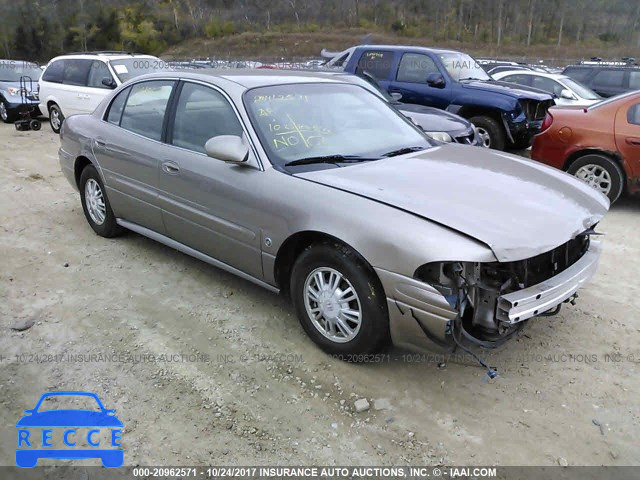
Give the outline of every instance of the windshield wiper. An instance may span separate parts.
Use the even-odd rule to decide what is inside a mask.
[[[381,156],[385,157],[391,157],[413,152],[418,151],[424,150],[425,148],[426,147],[417,146],[414,146],[410,147],[406,147],[402,148],[389,152],[386,153]]]
[[[343,155],[335,154],[333,155],[319,156],[309,157],[291,161],[283,165],[286,167],[290,166],[307,165],[325,163],[333,164],[344,163],[356,163],[377,160],[377,158],[371,158],[352,155]]]
[[[468,77],[464,78],[458,79],[458,81],[471,81],[476,80],[481,81],[485,81],[488,79],[484,79],[475,77]]]

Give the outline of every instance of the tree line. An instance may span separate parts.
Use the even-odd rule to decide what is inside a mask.
[[[187,39],[199,37],[217,38],[245,32],[310,32],[357,28],[373,32],[389,32],[405,38],[429,38],[435,42],[455,40],[496,46],[507,45],[609,45],[628,46],[630,50],[640,48],[640,0],[266,0],[0,0],[0,56],[44,61],[58,54],[73,51],[106,50],[122,50],[158,54],[168,47]]]

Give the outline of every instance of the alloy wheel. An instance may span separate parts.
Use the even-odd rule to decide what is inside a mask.
[[[346,343],[353,339],[360,331],[362,316],[362,310],[359,298],[352,284],[337,270],[327,267],[321,267],[311,271],[304,282],[304,302],[307,313],[314,326],[323,336],[336,343]]]
[[[611,189],[612,183],[611,177],[608,171],[600,165],[592,164],[588,164],[583,166],[576,171],[575,176],[606,195],[608,195]]]
[[[97,181],[91,178],[85,183],[85,201],[87,210],[93,222],[101,226],[104,222],[106,217],[106,207],[102,190]]]

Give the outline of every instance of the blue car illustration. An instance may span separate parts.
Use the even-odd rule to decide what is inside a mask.
[[[35,467],[39,458],[64,459],[85,459],[100,458],[103,467],[114,468],[122,466],[124,459],[123,451],[119,443],[121,429],[124,425],[115,415],[115,410],[105,408],[95,393],[79,391],[61,391],[46,393],[42,395],[34,408],[25,410],[26,415],[19,420],[16,425],[19,429],[18,434],[18,449],[16,449],[16,465],[25,468]],[[87,443],[97,448],[74,448],[56,449],[50,448],[51,430],[42,429],[42,437],[31,435],[31,427],[45,428],[50,427],[62,427],[66,428],[63,438],[66,446],[73,447],[77,444],[70,439],[75,432],[75,428],[94,427],[87,435]],[[94,399],[99,407],[100,411],[77,409],[67,409],[38,411],[45,398],[63,396],[89,397]],[[110,429],[110,448],[105,448],[93,439],[93,434],[99,433],[101,429]]]

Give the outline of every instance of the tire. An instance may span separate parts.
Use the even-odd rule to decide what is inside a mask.
[[[384,291],[374,271],[361,257],[348,247],[334,242],[324,242],[309,246],[300,254],[293,267],[290,282],[290,290],[295,310],[302,327],[308,335],[321,349],[330,354],[337,355],[344,360],[355,362],[361,361],[362,355],[375,353],[390,342],[388,313]],[[324,302],[315,302],[307,292],[309,288],[316,292],[320,291],[318,279],[320,275],[328,285],[337,285],[330,294],[331,288],[326,291]],[[353,321],[354,317],[353,312],[359,312],[359,325]],[[311,318],[315,313],[317,320]],[[348,316],[343,315],[349,310]]]
[[[116,222],[115,216],[110,206],[103,183],[96,169],[93,165],[87,165],[82,171],[80,178],[79,187],[81,195],[81,202],[85,216],[89,224],[95,233],[103,237],[110,238],[120,235],[123,230]],[[87,196],[92,198],[88,201]],[[90,190],[93,194],[87,192]]]
[[[623,171],[619,164],[614,160],[607,156],[598,154],[589,154],[579,158],[570,165],[567,172],[586,182],[607,196],[612,204],[619,198],[624,189],[624,182],[625,176]],[[597,181],[600,176],[601,182]]]
[[[5,123],[9,124],[14,122],[16,118],[16,114],[8,109],[7,103],[4,98],[0,98],[0,119]]]
[[[505,139],[506,137],[504,129],[497,121],[490,117],[482,115],[483,116],[476,116],[469,119],[478,130],[478,134],[481,138],[481,146],[498,150],[504,150],[505,146]]]
[[[39,131],[41,128],[41,122],[38,120],[34,119],[32,120],[31,120],[29,124],[31,129],[35,131]]]
[[[65,118],[59,106],[54,103],[49,108],[49,121],[52,129],[54,133],[59,133],[63,122]]]

